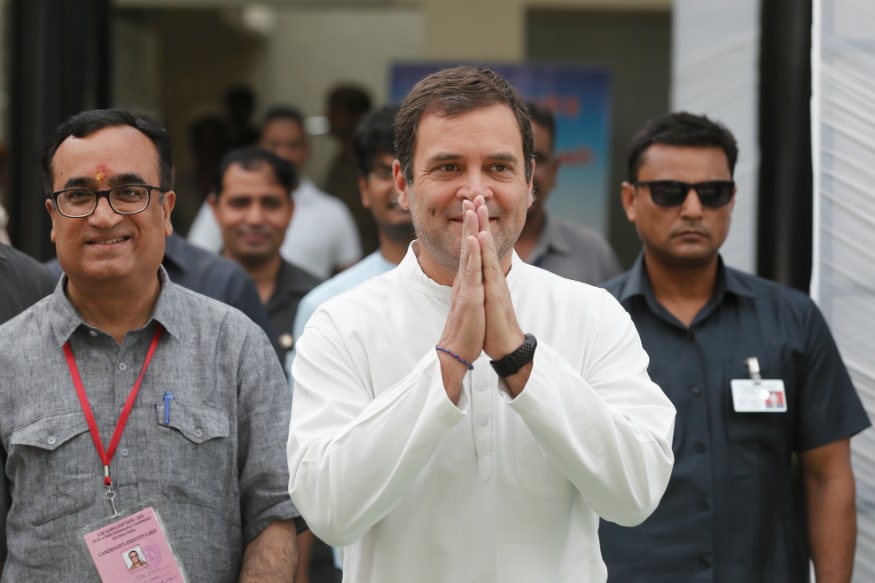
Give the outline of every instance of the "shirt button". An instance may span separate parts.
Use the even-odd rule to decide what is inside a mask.
[[[123,371],[127,370],[127,365],[123,362],[118,365],[119,370]]]
[[[203,433],[203,431],[202,429],[198,427],[199,428],[195,428],[194,433],[195,436],[198,437],[202,437]]]
[[[47,443],[50,445],[54,445],[56,442],[57,441],[55,436],[54,435],[50,435],[47,439]]]
[[[129,451],[127,448],[123,448],[120,453],[121,453],[122,456],[127,456],[129,455]]]
[[[489,423],[489,416],[483,415],[484,416],[480,416],[479,420],[480,424],[485,426],[486,425]]]
[[[695,396],[697,396],[701,395],[702,391],[701,387],[696,386],[694,386],[690,388],[690,393]]]
[[[710,568],[711,564],[710,560],[704,557],[700,557],[702,558],[699,558],[698,563],[701,569],[706,569]]]
[[[97,331],[93,330],[90,330],[89,333],[89,335],[93,337],[97,337],[98,335]]]
[[[481,380],[476,383],[476,389],[481,391],[486,389],[486,382],[483,380]]]
[[[694,451],[698,453],[703,453],[706,451],[706,447],[704,443],[700,442],[696,442],[694,446]]]
[[[699,511],[707,511],[709,507],[708,502],[705,500],[699,500],[697,504],[697,507]]]

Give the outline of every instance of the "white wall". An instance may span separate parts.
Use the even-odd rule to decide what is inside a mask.
[[[673,7],[672,109],[707,115],[725,124],[737,138],[740,153],[735,175],[738,190],[729,237],[721,250],[725,263],[748,272],[756,271],[757,189],[759,161],[758,138],[758,77],[760,0],[676,0]]]

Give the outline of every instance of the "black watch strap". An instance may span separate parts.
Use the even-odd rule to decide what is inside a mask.
[[[525,365],[533,360],[534,355],[537,344],[536,338],[532,334],[526,333],[524,343],[511,353],[497,360],[491,360],[490,364],[499,376],[503,378],[510,376],[516,373]]]

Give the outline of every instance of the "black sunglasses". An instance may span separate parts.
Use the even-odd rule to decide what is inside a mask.
[[[650,190],[652,200],[657,205],[665,207],[674,207],[683,204],[690,190],[695,190],[702,205],[711,208],[718,208],[729,203],[733,195],[735,185],[734,181],[711,181],[696,183],[688,183],[677,181],[662,180],[658,181],[643,181],[633,182],[634,187],[647,186]]]

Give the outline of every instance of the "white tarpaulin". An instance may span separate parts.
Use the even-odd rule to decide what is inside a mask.
[[[871,418],[875,420],[875,3],[870,0],[814,0],[812,67],[812,130],[814,185],[814,232],[811,294],[818,303],[830,325],[850,374]],[[854,583],[875,582],[875,431],[869,429],[852,440],[853,460],[857,486],[858,536]]]

